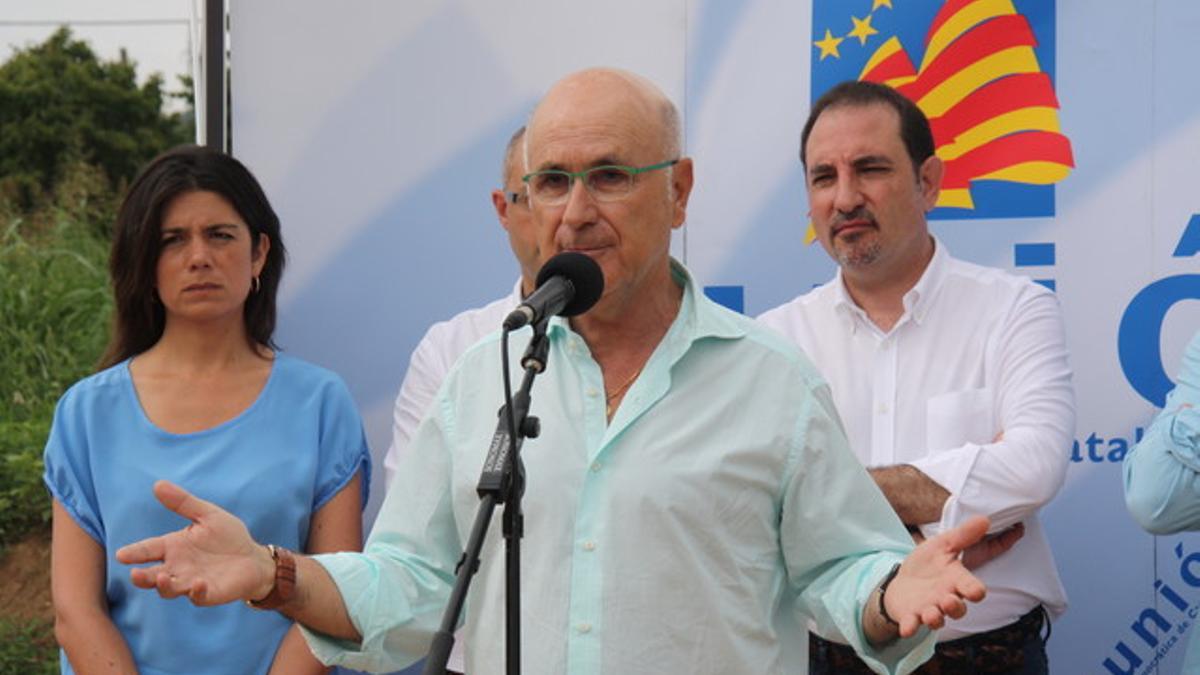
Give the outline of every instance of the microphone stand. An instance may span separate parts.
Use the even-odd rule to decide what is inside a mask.
[[[456,569],[456,580],[439,629],[435,634],[423,670],[423,675],[444,675],[447,662],[454,643],[454,635],[472,577],[479,567],[479,556],[496,505],[505,504],[502,520],[506,549],[506,668],[507,675],[520,675],[520,540],[523,535],[523,515],[520,504],[524,493],[525,473],[519,454],[524,438],[536,438],[540,433],[540,420],[528,414],[531,388],[535,377],[545,370],[549,346],[546,330],[547,318],[533,324],[533,336],[520,363],[525,371],[520,389],[499,412],[499,419],[477,487],[481,500],[465,549]],[[507,379],[507,330],[504,335],[504,368]]]

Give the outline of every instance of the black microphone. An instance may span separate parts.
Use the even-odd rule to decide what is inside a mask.
[[[536,281],[537,289],[506,317],[503,323],[504,329],[511,331],[553,315],[572,316],[588,311],[599,299],[604,287],[603,274],[598,264],[587,255],[574,252],[562,252],[549,259],[539,272]]]

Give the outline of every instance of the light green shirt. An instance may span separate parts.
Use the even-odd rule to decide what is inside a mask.
[[[911,549],[911,538],[850,450],[826,386],[800,352],[786,341],[697,293],[681,264],[672,263],[676,282],[685,287],[680,312],[608,424],[602,374],[583,339],[562,319],[551,320],[548,369],[534,385],[531,414],[541,418],[541,437],[526,442],[521,453],[527,470],[522,568],[522,670],[532,674],[645,673],[803,673],[805,665],[786,661],[780,642],[807,640],[804,633],[778,633],[777,610],[802,603],[822,626],[845,636],[871,662],[904,673],[932,655],[933,638],[928,630],[879,652],[866,649],[860,621],[865,601],[892,565]],[[453,584],[454,570],[479,504],[475,490],[503,396],[498,334],[471,348],[453,368],[397,471],[364,553],[317,556],[332,576],[362,637],[361,646],[306,633],[315,654],[326,663],[378,671],[396,670],[424,656]],[[504,672],[504,549],[498,509],[466,607],[467,671],[475,675]],[[528,338],[527,328],[509,339],[514,372]]]
[[[1124,459],[1123,468],[1126,505],[1137,522],[1151,533],[1160,535],[1200,530],[1200,332],[1197,332],[1186,348],[1176,386],[1168,395],[1163,408],[1140,441]],[[1184,662],[1183,673],[1200,673],[1200,633],[1194,627]],[[1162,565],[1176,564],[1177,560],[1172,559]]]

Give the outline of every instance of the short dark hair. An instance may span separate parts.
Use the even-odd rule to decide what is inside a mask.
[[[885,104],[897,112],[900,122],[900,135],[915,170],[919,171],[920,167],[936,150],[929,120],[913,101],[889,86],[872,82],[851,80],[840,83],[828,90],[814,103],[802,132],[800,148],[800,160],[807,169],[806,145],[812,129],[820,115],[828,109],[844,106],[866,106],[874,104]]]
[[[280,231],[280,222],[259,183],[243,164],[228,154],[209,148],[188,145],[174,148],[151,160],[133,181],[119,209],[114,229],[109,265],[115,307],[112,334],[99,367],[108,367],[149,349],[161,338],[165,324],[165,310],[156,293],[158,259],[161,252],[161,230],[163,213],[170,202],[181,194],[193,191],[206,191],[218,194],[231,204],[248,226],[253,252],[259,245],[260,235],[266,235],[269,241],[267,256],[259,277],[258,289],[250,294],[245,303],[243,316],[250,345],[276,348],[273,337],[276,320],[276,297],[285,262],[286,254]]]

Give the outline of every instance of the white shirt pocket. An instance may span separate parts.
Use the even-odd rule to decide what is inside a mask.
[[[928,452],[939,452],[962,446],[968,443],[985,444],[993,442],[998,432],[995,428],[993,393],[992,388],[980,388],[943,393],[928,399],[926,409],[926,431]]]

